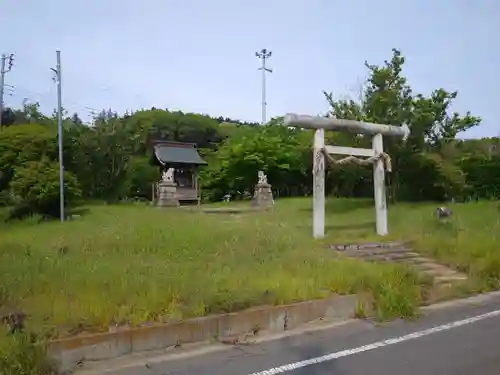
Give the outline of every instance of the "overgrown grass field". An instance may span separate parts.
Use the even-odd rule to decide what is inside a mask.
[[[383,318],[412,316],[421,298],[421,280],[409,270],[400,266],[372,264],[346,259],[334,259],[324,244],[374,240],[374,209],[371,201],[332,199],[327,204],[327,240],[314,242],[311,237],[311,198],[278,200],[273,211],[236,214],[210,214],[180,209],[162,209],[141,205],[91,206],[88,213],[73,221],[63,223],[49,222],[38,224],[33,221],[0,227],[0,312],[21,311],[29,315],[28,325],[30,329],[53,338],[83,332],[105,331],[112,325],[137,325],[154,322],[167,322],[183,318],[242,309],[252,305],[284,303],[322,297],[332,293],[349,293],[365,291],[373,293],[378,313]],[[450,223],[439,223],[433,214],[434,204],[402,204],[389,207],[390,239],[414,240],[419,249],[433,255],[439,260],[469,273],[478,289],[495,288],[500,277],[500,212],[495,201],[452,205],[453,217]]]

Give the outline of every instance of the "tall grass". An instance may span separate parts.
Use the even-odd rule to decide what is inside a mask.
[[[12,335],[5,331],[0,326],[0,375],[57,375],[55,364],[47,358],[43,342],[39,341],[32,335],[23,333]]]
[[[374,240],[373,205],[369,200],[330,200],[327,210],[327,240],[316,242],[311,239],[311,199],[286,199],[277,201],[276,210],[228,215],[153,208],[141,205],[101,206],[90,207],[90,212],[77,220],[61,224],[57,222],[38,224],[9,225],[0,230],[0,311],[21,311],[29,314],[28,325],[31,330],[49,337],[59,337],[82,332],[106,331],[110,325],[138,325],[153,322],[167,322],[184,318],[237,310],[260,304],[278,304],[323,297],[331,293],[371,292],[374,296],[375,308],[380,318],[411,317],[421,300],[421,281],[412,271],[399,266],[371,264],[353,260],[333,258],[324,243],[365,241]],[[419,249],[435,256],[441,261],[461,268],[480,281],[483,289],[498,285],[500,265],[497,248],[500,225],[496,206],[487,202],[453,206],[454,218],[450,225],[441,225],[433,216],[433,205],[398,205],[390,207],[390,238],[413,239]]]
[[[450,205],[454,213],[450,221],[440,222],[431,216],[431,205],[399,205],[394,207],[390,214],[394,226],[393,234],[413,241],[418,250],[431,256],[443,263],[468,274],[475,285],[476,291],[485,291],[498,288],[500,280],[500,211],[498,202],[489,201]]]

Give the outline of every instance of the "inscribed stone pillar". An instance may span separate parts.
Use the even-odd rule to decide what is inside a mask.
[[[176,184],[174,180],[174,168],[170,168],[164,172],[163,171],[162,179],[159,184],[158,202],[158,206],[163,207],[175,207],[179,206],[179,203],[177,195],[177,188]]]
[[[158,186],[159,186],[158,190],[159,190],[158,194],[157,205],[160,207],[175,207],[179,206],[179,202],[177,198],[177,188],[175,182],[171,181],[161,181]]]

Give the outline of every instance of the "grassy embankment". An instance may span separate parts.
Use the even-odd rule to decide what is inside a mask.
[[[0,313],[7,311],[21,311],[29,315],[28,328],[47,337],[65,336],[84,331],[91,332],[107,330],[110,325],[138,325],[148,322],[165,322],[183,318],[236,310],[259,304],[277,304],[322,297],[330,293],[372,292],[380,318],[413,316],[421,297],[421,280],[408,270],[399,266],[372,264],[346,259],[334,260],[324,244],[375,240],[372,202],[359,200],[330,200],[327,209],[327,240],[318,242],[311,240],[311,198],[279,200],[274,211],[231,215],[195,213],[182,210],[163,210],[139,205],[91,206],[89,213],[74,221],[63,224],[56,222],[37,224],[33,221],[0,227]],[[481,290],[497,287],[500,276],[500,213],[495,201],[454,205],[453,221],[440,225],[433,215],[434,204],[404,204],[391,206],[389,212],[390,238],[413,240],[418,248],[443,262],[459,268],[471,276],[470,288]]]

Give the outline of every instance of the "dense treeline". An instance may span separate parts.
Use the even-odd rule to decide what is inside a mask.
[[[160,177],[158,169],[151,166],[148,142],[152,137],[196,143],[209,164],[202,172],[204,199],[217,200],[228,193],[237,198],[252,190],[258,170],[265,170],[278,196],[309,195],[312,187],[312,132],[283,127],[277,117],[264,127],[220,117],[152,108],[120,116],[111,110],[104,110],[95,118],[92,125],[84,124],[77,113],[63,120],[66,193],[67,205],[86,199],[97,199],[111,202],[126,199],[150,199],[151,184]],[[396,125],[407,123],[412,133],[408,140],[385,139],[385,149],[392,156],[393,170],[387,181],[390,200],[500,199],[500,140],[496,138],[462,141],[455,138],[458,134],[478,125],[481,119],[470,114],[451,113],[450,106],[458,93],[437,89],[428,96],[414,93],[402,73],[404,59],[398,50],[393,50],[391,59],[379,66],[366,64],[369,74],[360,101],[334,99],[331,93],[323,93],[330,106],[329,116]],[[27,103],[21,110],[7,108],[2,115],[4,127],[0,131],[0,205],[13,207],[12,215],[20,216],[35,212],[58,215],[57,125],[55,115],[46,116],[40,112],[38,104]],[[351,165],[329,167],[326,186],[329,194],[341,196],[372,196],[371,168]],[[367,137],[341,133],[331,133],[326,135],[330,144],[370,147],[371,140]]]

